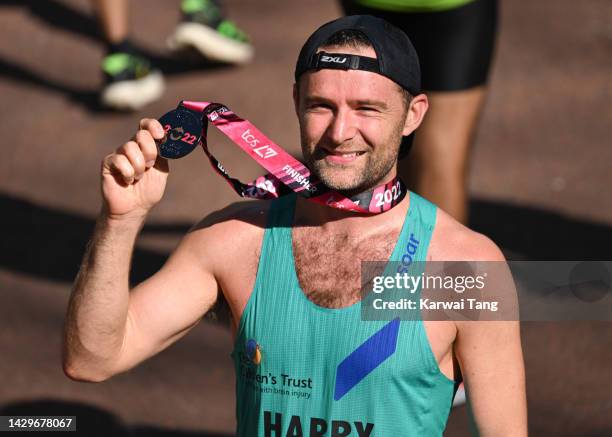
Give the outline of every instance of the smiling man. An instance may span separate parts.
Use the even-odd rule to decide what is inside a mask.
[[[130,291],[128,280],[133,245],[150,209],[162,198],[168,173],[167,161],[157,156],[155,141],[165,135],[158,121],[144,118],[135,137],[104,159],[102,170],[103,207],[71,297],[66,324],[64,366],[66,374],[76,380],[101,381],[129,369],[172,344],[191,330],[220,298],[226,300],[232,316],[237,403],[237,433],[241,436],[442,436],[458,382],[465,379],[477,431],[486,436],[526,436],[526,406],[522,357],[518,322],[393,321],[362,321],[360,262],[372,260],[399,261],[407,252],[414,261],[475,260],[504,260],[498,248],[485,237],[466,228],[422,198],[410,192],[386,212],[362,214],[326,206],[292,193],[270,202],[246,202],[232,205],[202,220],[186,236],[160,271]],[[402,138],[417,129],[427,109],[427,97],[420,93],[420,75],[416,53],[405,34],[382,20],[367,15],[341,18],[319,28],[304,45],[296,64],[294,94],[305,164],[328,187],[347,197],[364,195],[387,183],[396,183],[397,161]]]

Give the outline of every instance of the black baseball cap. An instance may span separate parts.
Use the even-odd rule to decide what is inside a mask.
[[[308,38],[301,50],[295,67],[295,82],[306,71],[324,68],[342,69],[346,70],[353,69],[369,71],[380,74],[392,80],[413,95],[419,94],[421,90],[421,76],[418,55],[407,35],[401,30],[383,19],[369,15],[353,15],[339,18],[321,26]],[[358,55],[317,52],[333,34],[343,30],[355,30],[360,31],[368,38],[376,53],[377,59]]]

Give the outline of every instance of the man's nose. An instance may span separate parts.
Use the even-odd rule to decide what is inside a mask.
[[[334,115],[328,128],[328,138],[335,144],[341,144],[352,139],[356,135],[357,131],[356,121],[350,110],[342,108],[337,110]]]

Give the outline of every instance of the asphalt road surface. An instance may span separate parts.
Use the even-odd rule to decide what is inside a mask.
[[[166,73],[168,88],[163,99],[134,114],[119,114],[103,110],[97,103],[102,45],[87,0],[1,1],[0,6],[0,124],[3,133],[0,176],[0,415],[77,415],[79,435],[230,436],[234,429],[234,377],[230,359],[231,335],[221,323],[203,322],[184,339],[139,367],[102,384],[73,383],[62,374],[60,354],[61,329],[72,282],[100,205],[99,167],[102,157],[131,137],[140,117],[161,115],[183,98],[224,102],[292,152],[298,153],[298,131],[291,100],[292,73],[297,52],[306,37],[320,24],[339,15],[339,9],[333,1],[228,0],[230,17],[250,33],[257,51],[254,63],[239,69],[171,59],[163,43],[178,19],[178,1],[133,1],[131,6],[134,39]],[[489,97],[476,140],[471,169],[471,226],[493,238],[512,259],[551,260],[612,260],[612,150],[609,132],[612,124],[612,5],[609,0],[540,0],[536,2],[502,1],[501,30]],[[522,331],[527,377],[530,433],[535,436],[612,436],[612,325],[608,322],[523,322]],[[235,194],[210,168],[202,152],[197,151],[187,158],[173,163],[165,197],[152,213],[138,242],[134,260],[133,281],[141,280],[157,270],[185,231],[201,217],[235,200]],[[211,147],[228,169],[245,180],[262,172],[216,132],[211,135]],[[449,436],[469,435],[466,407],[452,412],[447,430]]]

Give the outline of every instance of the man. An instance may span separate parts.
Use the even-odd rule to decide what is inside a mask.
[[[329,207],[292,194],[271,202],[248,202],[233,205],[195,225],[159,272],[130,291],[127,284],[133,244],[149,210],[162,198],[168,172],[167,162],[157,156],[155,141],[165,135],[157,120],[143,119],[135,138],[104,159],[102,170],[103,209],[73,292],[66,323],[64,370],[73,379],[98,382],[128,370],[185,335],[222,295],[230,307],[235,341],[233,355],[237,376],[237,407],[238,435],[383,436],[442,435],[458,380],[464,379],[468,387],[477,430],[484,436],[526,436],[524,376],[518,322],[364,322],[360,316],[360,261],[401,259],[410,243],[414,260],[504,260],[498,248],[487,238],[471,231],[412,192],[386,213],[364,215]],[[306,164],[325,185],[349,197],[395,179],[400,140],[418,127],[427,109],[427,96],[418,93],[420,77],[416,55],[406,35],[387,23],[370,15],[340,18],[319,28],[303,46],[296,66],[295,107],[300,126],[302,148]],[[400,51],[412,54],[402,58],[396,56]]]

